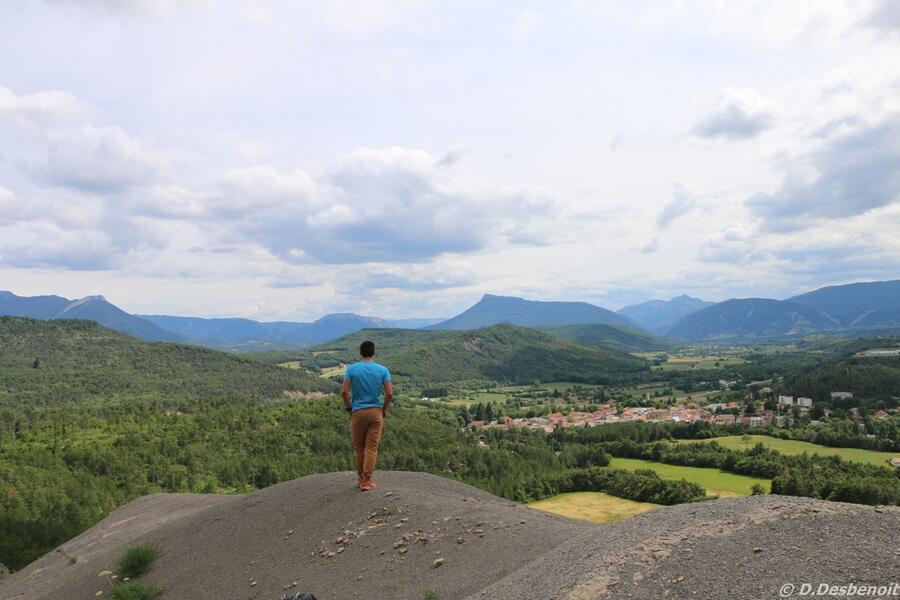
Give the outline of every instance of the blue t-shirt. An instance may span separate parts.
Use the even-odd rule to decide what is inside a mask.
[[[381,391],[384,383],[392,380],[387,368],[373,361],[361,361],[347,366],[343,381],[351,382],[352,408],[353,412],[365,408],[382,407]]]

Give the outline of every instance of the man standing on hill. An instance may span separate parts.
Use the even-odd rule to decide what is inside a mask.
[[[376,486],[371,476],[375,468],[384,419],[388,413],[388,409],[393,399],[393,389],[390,372],[382,365],[374,362],[375,347],[372,341],[364,341],[360,346],[360,355],[363,360],[347,367],[343,381],[342,394],[346,410],[351,413],[351,433],[358,478],[358,488],[363,491],[373,490]],[[384,391],[384,402],[381,397],[382,387]]]

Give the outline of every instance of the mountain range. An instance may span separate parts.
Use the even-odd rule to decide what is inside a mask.
[[[673,325],[680,319],[698,311],[716,304],[686,295],[681,295],[668,300],[652,300],[639,304],[627,306],[620,309],[616,313],[629,318],[648,331],[655,333],[661,333]]]
[[[762,338],[789,335],[799,335],[812,333],[834,328],[836,323],[823,313],[794,302],[752,298],[727,300],[683,317],[666,330],[666,334],[675,339],[692,342],[736,338]]]
[[[684,295],[667,300],[652,300],[613,311],[584,302],[542,301],[487,294],[472,306],[450,319],[413,318],[392,320],[346,313],[328,314],[313,322],[264,322],[243,318],[210,318],[128,314],[99,295],[73,300],[57,296],[21,297],[7,291],[0,291],[0,314],[41,319],[88,319],[148,341],[176,341],[235,351],[287,350],[313,346],[364,329],[393,328],[439,331],[472,330],[505,323],[539,329],[577,342],[628,350],[663,350],[669,342],[659,336],[687,342],[782,338],[817,333],[851,336],[861,332],[891,333],[900,330],[900,280],[829,286],[782,300],[762,298],[733,299],[714,303]]]
[[[180,317],[161,315],[138,315],[142,318],[161,328],[174,332],[195,343],[224,349],[247,350],[278,349],[304,347],[327,341],[364,328],[380,328],[392,326],[391,322],[375,317],[369,317],[348,313],[332,313],[310,323],[298,322],[263,322],[242,318],[212,318]]]
[[[172,341],[183,342],[187,339],[175,332],[161,328],[153,323],[130,314],[110,303],[102,296],[89,296],[81,299],[71,300],[55,295],[30,297],[19,296],[7,291],[0,291],[0,315],[26,317],[44,320],[69,319],[84,319],[98,322],[108,327],[148,341]]]

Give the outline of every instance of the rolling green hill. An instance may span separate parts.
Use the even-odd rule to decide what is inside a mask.
[[[218,397],[236,397],[259,400],[278,397],[286,391],[334,391],[333,384],[299,370],[288,370],[258,363],[213,350],[170,343],[149,343],[106,328],[92,321],[72,320],[42,321],[16,317],[0,317],[0,405],[19,404],[44,405],[100,399],[151,399],[174,403]]]
[[[497,325],[483,329],[448,333],[441,338],[387,354],[382,361],[400,381],[405,380],[415,385],[431,385],[478,381],[517,383],[568,381],[588,383],[603,383],[623,376],[648,371],[647,362],[620,351],[579,344],[535,330],[511,325]]]
[[[353,362],[359,359],[359,346],[363,341],[370,340],[376,344],[376,360],[381,360],[392,353],[418,345],[446,338],[453,335],[453,332],[439,331],[381,328],[361,330],[309,348],[290,350],[277,350],[244,354],[247,358],[269,364],[280,364],[294,362],[307,369],[314,370],[323,369]]]
[[[653,351],[663,351],[670,350],[678,346],[676,342],[621,325],[597,324],[552,326],[536,328],[541,331],[583,344],[611,348],[628,352]]]
[[[339,359],[343,362],[351,362],[359,358],[358,353],[359,347],[362,342],[367,340],[375,342],[376,348],[376,355],[381,358],[418,345],[429,343],[452,337],[454,333],[447,331],[413,330],[406,329],[365,329],[346,335],[338,339],[318,345],[311,349],[312,352],[331,355]]]

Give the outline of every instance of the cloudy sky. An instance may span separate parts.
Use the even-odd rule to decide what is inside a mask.
[[[712,300],[752,296],[782,297],[831,283],[900,278],[900,2],[884,1],[491,2],[204,0],[7,0],[0,4],[0,288],[24,295],[54,293],[74,298],[99,293],[130,312],[304,320],[340,310],[388,317],[451,316],[488,292],[542,299],[584,300],[608,307],[685,293]]]

